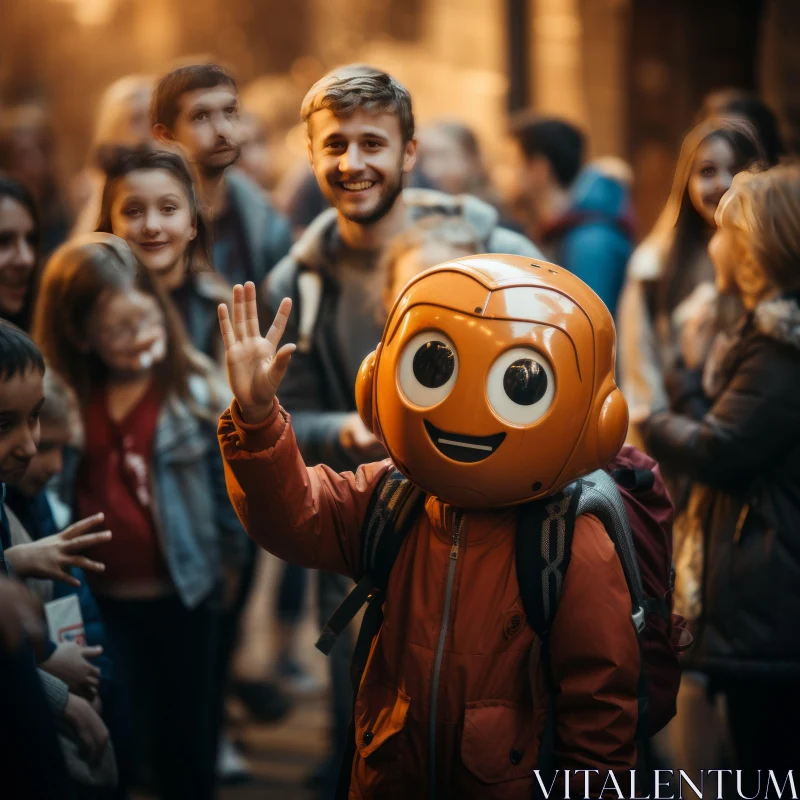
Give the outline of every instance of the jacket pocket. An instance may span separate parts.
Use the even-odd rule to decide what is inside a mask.
[[[387,687],[376,686],[370,688],[365,697],[359,697],[355,707],[356,723],[355,728],[357,749],[362,758],[368,758],[389,739],[401,731],[405,726],[410,700],[409,696],[398,689],[395,693]]]
[[[463,764],[472,776],[485,784],[494,784],[510,781],[519,781],[519,792],[527,791],[526,785],[532,785],[534,771],[537,765],[539,746],[534,730],[533,711],[517,703],[500,700],[485,700],[466,704],[461,746],[461,756]],[[496,796],[517,797],[517,787],[509,787]]]
[[[403,797],[404,743],[403,731],[407,721],[410,699],[402,690],[375,683],[363,685],[355,706],[355,743],[357,752],[354,764],[354,776],[356,785],[365,797],[379,797],[384,798]]]

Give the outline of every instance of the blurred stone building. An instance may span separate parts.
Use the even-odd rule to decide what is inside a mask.
[[[578,121],[590,132],[593,155],[619,155],[629,160],[635,171],[637,205],[643,229],[650,223],[666,196],[678,144],[706,91],[725,86],[762,88],[790,125],[799,103],[798,0],[463,0],[104,0],[4,0],[0,9],[0,105],[32,100],[46,104],[53,113],[65,172],[72,173],[84,163],[97,102],[105,85],[127,72],[162,72],[178,60],[208,56],[229,65],[244,84],[262,75],[274,76],[269,86],[282,87],[274,105],[291,108],[317,76],[340,62],[369,61],[396,74],[413,91],[418,119],[459,118],[474,126],[486,144],[490,167],[501,173],[503,136],[510,111],[528,105]]]

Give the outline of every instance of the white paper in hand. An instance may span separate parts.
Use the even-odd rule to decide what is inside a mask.
[[[74,642],[82,646],[87,645],[83,619],[77,594],[48,602],[44,605],[48,628],[49,636],[52,641],[57,644],[64,642]]]

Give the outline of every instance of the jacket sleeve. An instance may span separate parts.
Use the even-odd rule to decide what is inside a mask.
[[[630,243],[621,231],[613,227],[611,222],[592,222],[577,226],[565,236],[562,250],[563,266],[586,283],[598,294],[613,316],[615,312],[625,275],[626,266],[631,253]]]
[[[714,488],[730,491],[748,483],[763,470],[773,465],[787,449],[795,446],[800,432],[800,416],[797,410],[797,397],[800,390],[800,373],[796,351],[759,337],[748,343],[734,375],[709,412],[699,421],[667,412],[656,414],[642,427],[650,454],[668,468]]]
[[[37,670],[49,707],[56,717],[62,717],[69,697],[69,689],[66,683],[42,669]]]
[[[248,425],[242,420],[236,402],[221,416],[218,433],[225,464],[227,486],[232,502],[245,529],[254,541],[281,559],[304,566],[342,574],[354,578],[360,574],[362,526],[373,491],[391,466],[389,460],[360,467],[356,473],[339,474],[325,466],[306,468],[297,445],[288,415],[276,401],[272,413],[260,425]]]
[[[631,619],[631,601],[625,578],[611,539],[597,518],[583,514],[576,521],[570,562],[550,636],[550,665],[556,696],[554,760],[556,768],[599,770],[600,787],[608,770],[623,772],[635,767],[637,752],[635,740],[638,717],[639,646]]]

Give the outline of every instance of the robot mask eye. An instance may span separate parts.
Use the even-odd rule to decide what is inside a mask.
[[[487,382],[487,395],[494,411],[503,421],[516,426],[525,426],[533,424],[542,418],[551,406],[555,395],[555,380],[552,368],[543,355],[529,348],[517,347],[504,353],[495,361],[490,370]]]
[[[455,385],[458,373],[458,356],[455,346],[447,336],[438,331],[426,331],[415,336],[406,344],[399,362],[398,377],[401,390],[410,403],[420,407],[429,408],[440,403],[449,395]]]

